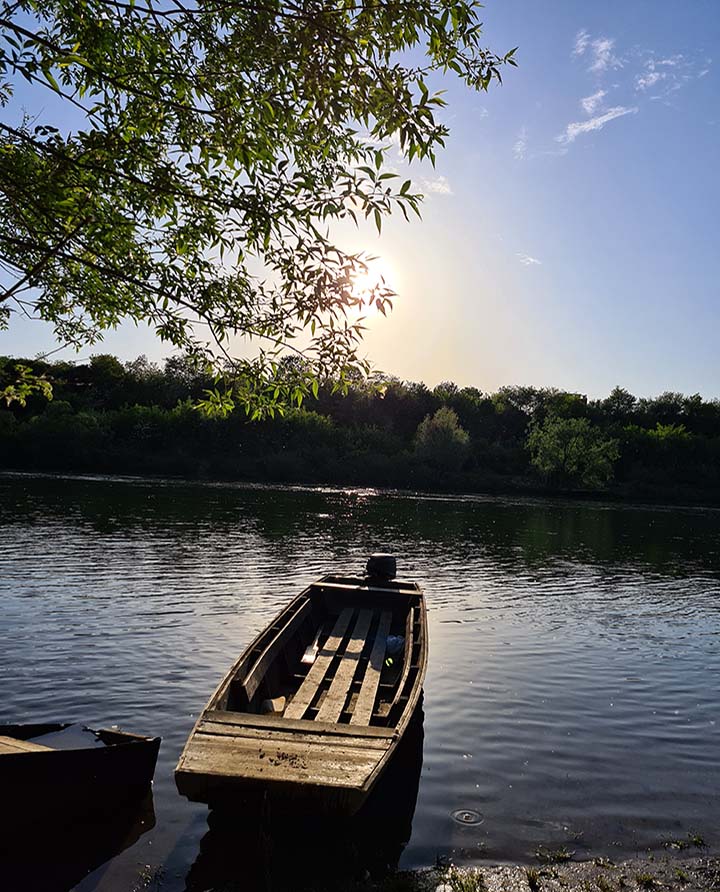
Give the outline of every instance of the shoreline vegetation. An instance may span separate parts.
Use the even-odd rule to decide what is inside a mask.
[[[19,366],[28,368],[51,384],[53,399],[34,391],[24,401],[0,406],[0,466],[5,470],[112,474],[257,483],[358,486],[456,493],[509,494],[692,504],[720,505],[720,401],[668,392],[654,398],[638,398],[617,386],[606,399],[592,400],[581,394],[529,387],[505,387],[492,394],[446,382],[432,388],[386,376],[353,384],[345,397],[321,385],[316,400],[272,418],[252,422],[239,408],[218,418],[196,408],[215,383],[182,357],[169,358],[161,368],[142,357],[126,363],[103,353],[82,364],[0,357],[0,387],[17,379]]]

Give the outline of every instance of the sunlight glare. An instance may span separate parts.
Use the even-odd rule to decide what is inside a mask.
[[[358,270],[352,278],[352,287],[353,295],[360,300],[359,310],[361,315],[367,318],[383,314],[382,306],[384,302],[385,313],[390,311],[396,300],[396,295],[388,292],[396,292],[398,287],[395,272],[389,262],[384,258],[367,258],[367,270]]]

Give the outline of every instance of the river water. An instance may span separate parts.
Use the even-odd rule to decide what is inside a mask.
[[[573,850],[577,858],[628,856],[699,834],[717,852],[720,643],[720,511],[512,498],[436,497],[365,490],[275,488],[98,478],[62,478],[0,475],[0,722],[75,720],[97,726],[114,725],[163,737],[146,832],[78,884],[80,890],[205,888],[204,872],[215,856],[205,808],[188,803],[176,793],[171,773],[195,718],[223,674],[245,645],[301,587],[329,570],[360,571],[369,552],[388,549],[398,556],[399,574],[425,587],[429,614],[430,658],[424,696],[424,741],[416,775],[383,801],[381,811],[397,828],[401,867],[432,865],[439,858],[461,863],[532,862],[539,847]],[[320,843],[314,863],[324,861]]]

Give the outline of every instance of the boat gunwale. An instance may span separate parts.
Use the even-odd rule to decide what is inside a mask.
[[[102,749],[96,746],[58,747],[46,746],[46,750],[21,753],[17,754],[38,756],[59,752],[63,753],[93,751],[100,752],[109,749],[123,748],[138,744],[155,745],[159,747],[162,737],[143,735],[114,728],[91,728],[87,726],[82,729],[97,735],[106,735],[123,739],[106,742],[102,737],[100,738],[104,745]],[[9,731],[11,729],[45,728],[54,727],[55,731],[36,731],[37,736],[47,733],[58,733],[77,723],[72,722],[58,723],[14,723],[0,724],[0,736],[4,736],[24,742],[34,742],[32,737],[19,737]],[[7,757],[15,754],[5,753],[1,755]]]

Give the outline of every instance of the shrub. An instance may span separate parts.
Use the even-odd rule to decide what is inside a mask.
[[[470,441],[468,433],[460,426],[457,415],[453,409],[442,407],[432,416],[427,416],[418,426],[415,438],[415,453],[420,460],[439,470],[457,471],[462,467],[469,453]]]

